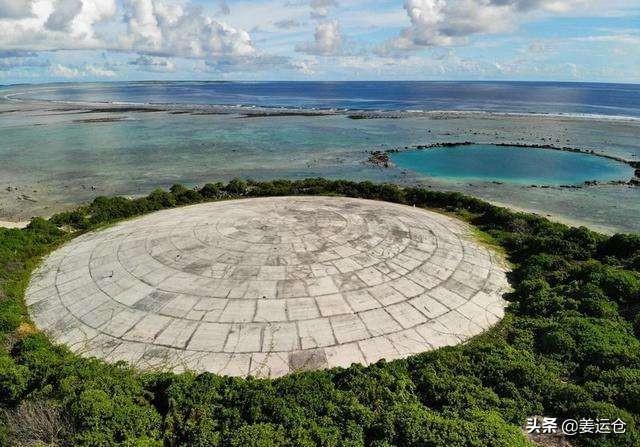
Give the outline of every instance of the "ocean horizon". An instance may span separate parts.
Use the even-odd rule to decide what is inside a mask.
[[[524,81],[131,81],[113,82],[30,84],[2,86],[4,98],[19,100],[36,100],[71,103],[102,103],[127,105],[155,105],[256,107],[330,111],[369,111],[437,112],[442,111],[549,114],[625,118],[640,118],[640,84]]]

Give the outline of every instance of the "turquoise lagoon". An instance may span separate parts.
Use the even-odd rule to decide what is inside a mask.
[[[599,182],[622,180],[628,181],[633,175],[633,169],[626,164],[615,160],[588,154],[534,147],[502,146],[487,144],[473,144],[404,151],[392,154],[392,160],[399,168],[409,170],[426,176],[456,181],[488,181],[505,182],[528,185],[573,185],[595,180]]]

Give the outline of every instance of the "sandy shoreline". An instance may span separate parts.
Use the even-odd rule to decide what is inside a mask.
[[[593,231],[608,235],[612,235],[618,232],[613,228],[589,222],[582,221],[577,219],[572,219],[568,217],[542,211],[535,209],[529,209],[508,204],[492,200],[487,200],[493,205],[506,208],[513,211],[538,215],[544,217],[553,222],[561,223],[562,224],[573,227],[585,227]]]
[[[20,222],[4,221],[0,220],[0,227],[9,228],[25,228],[29,223],[29,221],[18,221]]]

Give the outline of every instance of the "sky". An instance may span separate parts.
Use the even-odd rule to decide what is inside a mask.
[[[0,84],[93,81],[153,80],[523,80],[640,83],[640,0],[257,0],[0,0]]]

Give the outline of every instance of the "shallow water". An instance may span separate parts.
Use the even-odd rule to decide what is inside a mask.
[[[399,168],[413,171],[426,176],[457,181],[494,181],[528,185],[564,185],[577,184],[593,180],[601,182],[620,180],[629,180],[633,175],[633,169],[626,164],[602,157],[572,152],[529,147],[485,145],[477,144],[407,151],[392,154],[392,160]]]
[[[461,142],[568,146],[632,160],[640,160],[640,120],[590,119],[567,116],[480,114],[447,114],[354,120],[343,114],[324,116],[265,116],[249,118],[238,113],[200,115],[196,113],[173,114],[170,110],[151,113],[124,111],[94,112],[91,106],[0,99],[0,219],[10,220],[50,214],[74,207],[99,195],[143,195],[158,187],[168,187],[175,183],[200,185],[207,181],[225,181],[237,176],[257,179],[323,177],[383,181],[458,191],[510,206],[552,215],[567,221],[583,223],[604,231],[640,231],[640,188],[623,185],[610,185],[577,189],[555,188],[530,188],[529,183],[513,182],[497,185],[486,179],[431,177],[400,167],[384,169],[367,164],[369,151],[410,148],[419,145]],[[588,156],[586,163],[606,164],[610,161]],[[573,159],[577,154],[549,151],[548,157],[568,155]]]

